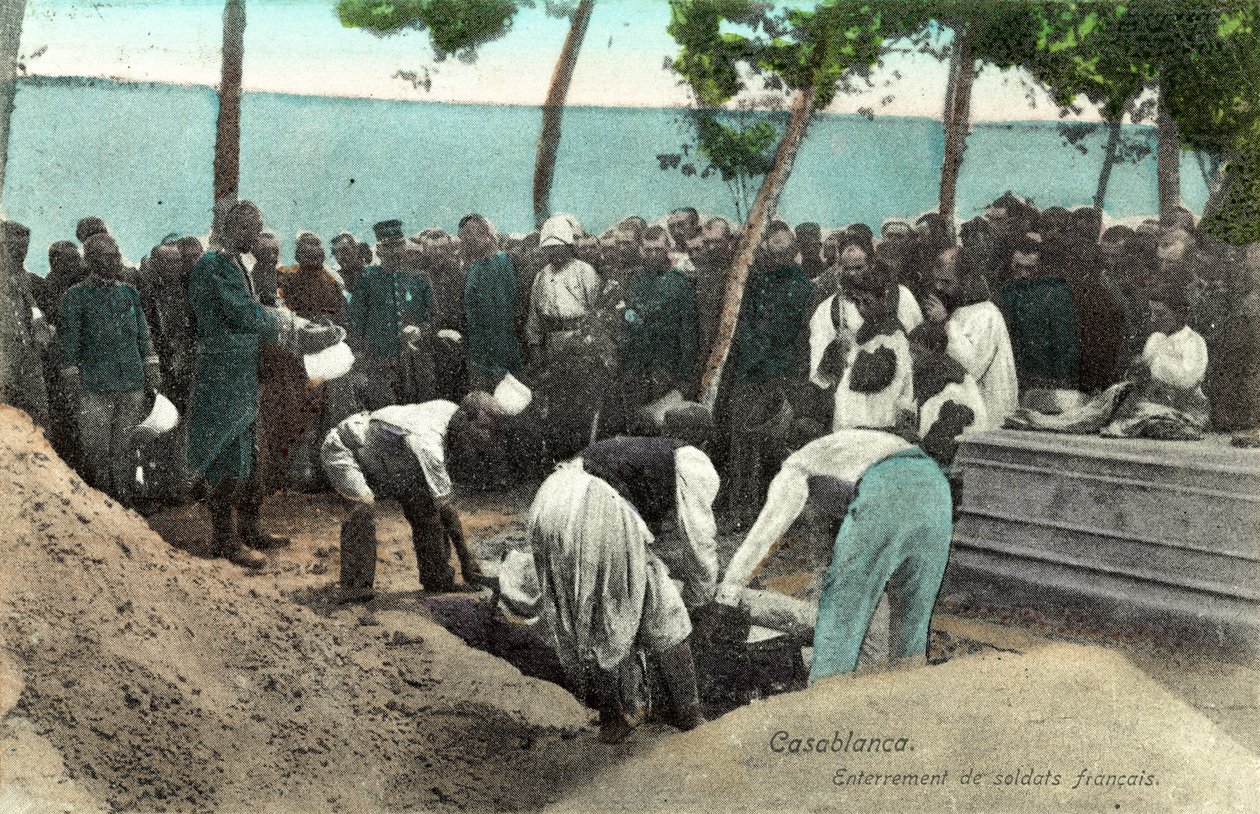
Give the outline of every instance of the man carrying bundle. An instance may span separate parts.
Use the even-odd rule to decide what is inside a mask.
[[[285,310],[263,307],[253,298],[250,279],[239,256],[251,250],[262,231],[262,213],[254,203],[240,200],[225,213],[221,227],[224,250],[209,251],[199,259],[189,274],[187,295],[196,330],[196,364],[189,419],[188,465],[191,470],[203,473],[211,490],[207,502],[211,517],[213,552],[247,568],[261,568],[266,560],[245,545],[263,539],[258,517],[264,490],[255,471],[255,427],[259,414],[258,356],[262,343],[281,344],[300,355],[317,352],[340,342],[346,334],[339,328],[313,325]],[[234,508],[238,515],[239,527],[233,520]]]
[[[704,722],[699,703],[694,659],[688,642],[692,627],[689,611],[711,602],[717,571],[713,502],[720,484],[709,458],[695,446],[669,437],[616,437],[590,445],[576,458],[561,465],[542,485],[530,509],[527,539],[532,548],[541,593],[535,609],[550,625],[555,649],[576,691],[600,711],[601,741],[619,742],[644,720],[648,711],[646,669],[649,656],[657,664],[673,704],[672,724],[685,731]],[[662,536],[661,525],[667,519],[674,520],[674,540]],[[666,429],[682,436],[691,432],[670,421]]]
[[[822,588],[815,629],[811,683],[829,676],[856,670],[864,638],[882,594],[887,590],[890,608],[889,657],[892,662],[925,657],[931,616],[946,566],[952,532],[952,505],[949,485],[936,460],[892,433],[868,429],[844,429],[813,441],[790,456],[772,482],[764,508],[726,570],[716,595],[717,604],[739,607],[744,587],[807,504],[812,479],[831,479],[853,490]]]

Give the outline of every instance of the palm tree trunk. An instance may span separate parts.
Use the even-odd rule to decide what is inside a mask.
[[[561,125],[565,102],[574,69],[589,22],[595,0],[581,0],[575,11],[561,52],[555,67],[548,94],[543,107],[542,125],[537,152],[533,185],[533,202],[535,221],[538,228],[550,215],[550,194],[553,181],[556,156],[561,134]]]
[[[225,209],[236,201],[239,193],[240,119],[244,40],[246,13],[244,0],[226,0],[224,10],[221,76],[214,159],[214,179],[215,235],[218,231],[218,221]]]
[[[1114,167],[1121,135],[1122,119],[1117,119],[1107,123],[1108,129],[1108,138],[1105,148],[1103,163],[1100,171],[1098,183],[1094,200],[1094,207],[1100,211],[1103,211],[1110,176]]]
[[[728,359],[741,308],[744,288],[757,249],[791,171],[798,150],[804,138],[814,110],[814,91],[812,87],[796,91],[791,103],[791,114],[787,128],[778,146],[773,164],[764,179],[752,206],[744,229],[739,252],[726,277],[724,295],[713,347],[700,384],[701,402],[711,411],[715,408],[723,370]]]
[[[11,119],[16,95],[17,63],[26,1],[22,0],[0,0],[0,200],[2,200]],[[23,270],[14,263],[6,246],[0,244],[0,396],[7,402],[10,389],[17,384],[12,374],[13,365],[16,360],[12,355],[18,346],[16,339],[25,328],[21,312],[26,303],[13,300],[14,296],[21,288],[10,283]],[[0,220],[4,214],[0,208]]]
[[[955,30],[948,81],[944,117],[944,135],[945,139],[938,210],[953,234],[957,205],[957,184],[965,151],[970,117],[970,100],[975,77],[975,61],[972,55],[965,28],[958,26]]]

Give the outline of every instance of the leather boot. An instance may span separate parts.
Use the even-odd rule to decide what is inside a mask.
[[[266,565],[266,558],[245,547],[235,533],[235,524],[233,520],[233,511],[236,495],[240,485],[238,480],[227,479],[211,488],[207,503],[210,510],[213,534],[213,551],[216,556],[222,557],[239,566],[255,570],[260,569]]]
[[[207,491],[206,502],[210,517],[212,535],[208,554],[213,557],[221,557],[230,547],[234,532],[232,496],[235,482],[228,480],[212,485]]]
[[[695,662],[688,641],[684,641],[678,645],[658,655],[658,667],[673,705],[673,718],[671,722],[675,727],[683,731],[688,731],[704,723],[705,719],[699,704]]]
[[[246,502],[240,506],[238,514],[238,526],[242,541],[245,546],[260,551],[279,549],[288,547],[291,542],[289,538],[268,533],[262,530],[260,522],[260,502],[251,495],[246,497]]]
[[[364,601],[372,596],[377,558],[377,545],[373,505],[357,503],[351,506],[350,511],[340,530],[340,566],[339,583],[343,597],[349,602]]]

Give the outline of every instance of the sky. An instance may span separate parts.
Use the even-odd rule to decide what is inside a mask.
[[[412,32],[386,37],[342,27],[335,14],[335,0],[248,0],[244,69],[244,90],[314,95],[538,106],[543,102],[568,21],[547,16],[541,9],[520,11],[506,37],[483,46],[471,65],[452,58],[436,62],[425,32]],[[28,0],[21,47],[30,74],[101,77],[131,81],[217,85],[223,4],[220,0]],[[597,0],[567,100],[580,106],[687,107],[691,97],[677,75],[662,67],[678,50],[668,33],[669,5],[665,0]],[[879,115],[942,117],[946,81],[946,66],[925,55],[893,55],[872,78],[876,86],[863,94],[839,95],[828,112],[851,113],[867,107]],[[1035,92],[1032,105],[1018,73],[987,68],[981,72],[973,92],[972,119],[979,121],[1058,119],[1060,113],[1043,92]],[[423,75],[427,69],[430,82],[427,90],[395,75],[400,71]],[[1097,120],[1096,111],[1089,110],[1077,118]]]

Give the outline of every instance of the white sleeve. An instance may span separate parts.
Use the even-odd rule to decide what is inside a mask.
[[[808,500],[808,480],[807,471],[789,459],[771,482],[765,505],[745,540],[736,551],[722,579],[723,586],[742,587],[747,585],[753,574],[766,558],[772,547],[790,527],[803,510]]]
[[[913,378],[913,365],[909,350],[908,340],[903,333],[893,344],[893,349],[896,355],[897,368],[895,381],[899,383],[896,390],[897,394],[895,403],[899,409],[913,413],[917,416],[918,406],[914,393]]]
[[[809,322],[810,364],[810,381],[821,388],[827,388],[834,384],[821,376],[818,371],[818,367],[822,359],[824,351],[836,336],[836,330],[831,318],[831,309],[835,294],[822,302],[816,309]]]
[[[357,500],[373,494],[354,452],[363,447],[369,414],[365,412],[349,418],[328,432],[321,449],[321,460],[324,471],[335,490],[344,497]]]
[[[907,334],[923,322],[923,317],[921,309],[913,294],[902,284],[899,288],[898,307],[898,318]]]
[[[1189,332],[1182,341],[1159,334],[1152,335],[1144,350],[1143,356],[1149,366],[1152,377],[1184,389],[1190,389],[1200,385],[1206,372],[1208,355],[1205,340],[1196,332]]]
[[[679,535],[686,543],[680,573],[670,574],[684,582],[683,599],[690,608],[704,604],[713,598],[717,576],[716,527],[712,506],[720,485],[720,479],[709,458],[695,447],[685,446],[675,451],[676,489],[676,516]]]
[[[598,308],[600,295],[602,288],[600,276],[591,265],[583,263],[584,268],[581,269],[581,286],[585,300],[584,305],[587,313],[592,313]]]
[[[998,344],[992,335],[995,327],[994,319],[1001,316],[987,312],[983,321],[970,322],[965,326],[953,314],[945,323],[948,355],[964,366],[969,374],[978,380],[987,372],[997,351]]]

